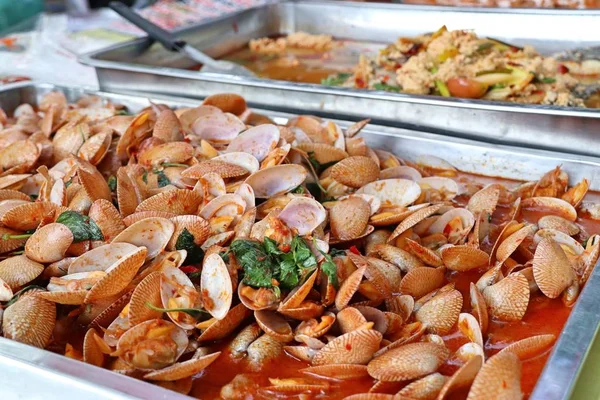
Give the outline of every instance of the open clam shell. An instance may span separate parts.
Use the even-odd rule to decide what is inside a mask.
[[[485,252],[477,248],[467,245],[449,246],[440,248],[440,254],[444,265],[451,270],[464,272],[488,265],[489,255]]]
[[[533,261],[533,272],[536,284],[545,295],[551,298],[556,298],[565,290],[575,282],[575,274],[567,257],[563,250],[556,242],[549,238],[545,238],[540,241],[536,249]]]
[[[253,155],[259,162],[263,161],[270,151],[276,146],[279,141],[280,135],[279,129],[275,125],[269,124],[258,125],[243,132],[232,140],[229,144],[226,150],[227,153],[236,152],[244,152]]]
[[[300,235],[306,235],[311,233],[320,225],[324,222],[327,216],[327,212],[320,203],[313,199],[305,197],[296,197],[287,204],[279,214],[278,218],[285,223],[288,228],[293,229]]]
[[[421,194],[421,189],[418,184],[412,181],[403,179],[387,179],[373,182],[372,182],[360,188],[357,192],[358,193],[370,194],[376,197],[381,201],[382,205],[391,204],[399,206],[407,206],[413,203]]]
[[[18,255],[6,259],[0,262],[0,278],[14,291],[34,280],[36,278],[43,272],[44,268],[42,264],[31,260],[24,255]]]
[[[260,170],[249,176],[244,182],[253,188],[256,198],[268,198],[283,194],[290,191],[303,183],[307,176],[307,172],[305,168],[299,165],[289,164],[275,166]]]
[[[73,260],[69,266],[68,274],[96,271],[105,271],[122,258],[137,250],[137,246],[127,243],[113,243],[94,248]]]
[[[193,376],[197,374],[206,368],[216,360],[220,356],[221,352],[218,352],[209,354],[199,358],[193,358],[193,359],[175,364],[157,371],[151,372],[144,375],[144,379],[155,381],[173,381]]]
[[[445,362],[449,355],[449,351],[443,346],[437,344],[426,342],[408,344],[388,351],[377,357],[368,364],[368,369],[369,375],[382,381],[399,381],[415,379],[425,376],[434,372]]]
[[[263,331],[268,335],[281,342],[289,342],[293,340],[293,332],[291,326],[286,322],[284,318],[274,311],[268,310],[259,310],[254,312],[255,319]]]
[[[527,309],[529,302],[530,295],[529,284],[525,276],[517,273],[509,275],[505,278],[500,280],[499,282],[487,287],[483,291],[483,295],[485,302],[488,306],[490,315],[502,321],[518,321],[522,319]]]
[[[522,209],[532,209],[542,211],[546,214],[549,214],[558,216],[574,222],[577,218],[577,212],[573,206],[564,200],[552,197],[532,197],[522,200],[521,205]]]
[[[216,157],[212,158],[212,160],[225,162],[231,164],[237,165],[247,170],[251,174],[259,170],[261,165],[254,155],[241,151],[233,152],[225,153]]]
[[[112,243],[118,243],[123,242],[132,244],[136,246],[143,246],[147,248],[147,258],[152,259],[165,249],[174,232],[175,226],[173,222],[165,218],[154,217],[141,220],[131,225],[114,238]]]
[[[434,290],[443,286],[445,281],[445,275],[446,269],[443,267],[437,268],[421,267],[413,269],[406,274],[402,279],[399,289],[401,293],[409,295],[415,298],[419,298]]]
[[[160,287],[161,289],[161,272],[155,271],[147,275],[135,288],[131,296],[128,309],[128,319],[132,326],[134,326],[145,321],[162,317],[162,313],[147,306],[147,304],[157,307],[161,307],[162,305]]]
[[[462,208],[456,208],[443,213],[429,228],[429,233],[443,233],[448,236],[449,243],[455,244],[464,239],[474,226],[475,222],[475,217],[469,210]],[[459,222],[455,226],[454,222]]]
[[[125,332],[118,341],[116,354],[121,360],[134,367],[143,370],[158,370],[174,364],[183,353],[188,345],[189,341],[185,331],[169,321],[158,319],[153,319],[137,325]],[[163,343],[158,347],[156,346],[157,342]]]
[[[202,297],[186,274],[177,268],[170,267],[163,269],[161,278],[160,291],[163,308],[169,309],[174,308],[192,308],[197,309],[201,307],[202,303]],[[188,330],[194,328],[196,324],[196,320],[191,316],[185,313],[176,311],[166,313],[170,319],[181,328]]]
[[[250,315],[250,311],[243,304],[239,304],[230,309],[225,318],[216,321],[204,330],[198,338],[199,342],[218,340],[226,337],[238,327],[246,317]]]
[[[455,289],[450,291],[441,293],[437,295],[420,307],[415,314],[416,320],[422,323],[427,328],[428,332],[441,335],[447,334],[457,322],[462,307],[463,299],[461,293]]]
[[[218,320],[225,318],[231,306],[233,295],[233,288],[231,279],[226,265],[219,254],[211,254],[204,259],[201,275],[201,288],[202,300],[204,307],[212,316]]]

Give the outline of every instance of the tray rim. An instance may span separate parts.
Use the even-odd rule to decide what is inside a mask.
[[[521,104],[499,101],[471,100],[425,95],[417,95],[401,93],[392,93],[381,91],[330,87],[318,84],[299,83],[268,79],[235,76],[216,73],[206,73],[169,67],[164,67],[105,60],[97,58],[101,55],[111,51],[139,44],[152,42],[147,36],[126,41],[101,49],[82,54],[77,58],[80,63],[99,69],[112,69],[131,72],[163,75],[163,76],[217,83],[224,83],[257,88],[266,88],[278,90],[348,97],[404,103],[408,103],[457,108],[492,111],[585,118],[600,119],[600,112],[587,108]],[[296,4],[325,5],[349,8],[401,9],[434,12],[454,12],[480,14],[546,15],[600,17],[600,9],[588,11],[576,10],[536,9],[505,9],[495,8],[483,9],[471,7],[464,8],[399,4],[365,3],[319,0],[286,0],[279,3],[269,3],[205,21],[176,31],[177,35],[191,32],[257,10]]]
[[[578,381],[579,374],[586,363],[587,356],[600,327],[600,310],[597,306],[600,299],[600,293],[593,285],[600,286],[600,261],[598,261],[587,283],[578,298],[554,346],[530,398],[534,400],[550,400],[567,399]],[[12,346],[0,345],[0,367],[3,360],[10,358],[33,365],[42,370],[48,370],[48,364],[57,367],[57,371],[100,388],[118,390],[115,386],[95,382],[81,376],[88,374],[92,377],[102,371],[110,374],[118,384],[140,386],[144,388],[152,388],[162,394],[165,389],[154,386],[142,381],[121,375],[83,363],[71,364],[75,361],[61,355],[29,346],[0,337],[0,344],[8,340]],[[181,98],[170,96],[147,94],[126,94],[102,91],[87,87],[66,85],[59,85],[34,81],[6,85],[0,88],[0,93],[27,88],[50,90],[75,90],[85,94],[93,94],[106,97],[116,97],[157,101],[164,101],[170,104],[188,106],[199,103],[198,99]],[[480,148],[495,147],[507,151],[516,151],[522,154],[562,158],[572,162],[591,164],[600,169],[600,158],[545,150],[533,150],[517,146],[497,145],[474,140],[443,136],[435,134],[425,133],[428,138],[449,141],[468,146],[475,146]],[[384,135],[393,135],[387,131],[400,131],[399,136],[415,136],[420,131],[374,125],[371,129],[381,128]],[[191,398],[167,390],[171,398]],[[71,367],[82,371],[73,376]],[[288,112],[276,112],[280,115],[292,115]],[[270,111],[263,108],[256,111]],[[8,346],[15,350],[9,352]]]

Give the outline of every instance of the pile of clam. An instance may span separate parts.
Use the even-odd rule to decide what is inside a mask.
[[[295,117],[282,126],[248,109],[243,98],[233,94],[213,95],[196,108],[174,110],[156,103],[134,115],[126,115],[122,107],[90,95],[71,105],[60,92],[45,94],[36,109],[24,103],[9,117],[0,110],[0,289],[2,336],[186,393],[190,392],[194,377],[222,357],[243,359],[245,371],[254,373],[291,355],[307,364],[295,377],[269,376],[270,386],[261,386],[241,373],[221,389],[221,398],[242,399],[249,393],[268,397],[313,394],[335,398],[345,381],[373,379],[369,394],[354,394],[353,398],[443,399],[454,393],[468,393],[468,399],[521,398],[521,363],[550,350],[556,335],[536,335],[511,344],[497,353],[485,347],[490,321],[519,321],[526,315],[531,298],[542,295],[572,305],[592,271],[600,253],[599,236],[587,234],[577,222],[588,186],[586,179],[569,188],[568,175],[558,167],[536,181],[509,188],[497,183],[484,186],[465,176],[444,161],[430,156],[412,162],[370,147],[359,133],[369,121],[362,121],[343,130],[335,123],[310,116]],[[454,287],[456,278],[469,270],[474,277],[467,294]],[[74,345],[64,330],[83,326],[83,346]],[[465,344],[454,350],[445,345],[447,334],[462,336]]]

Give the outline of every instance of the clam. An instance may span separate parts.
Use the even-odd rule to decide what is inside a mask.
[[[104,271],[120,260],[120,259],[137,250],[137,246],[127,243],[111,243],[93,249],[83,254],[72,261],[68,268],[68,274],[80,273],[81,272]]]
[[[19,342],[41,348],[45,348],[49,344],[56,321],[56,304],[37,296],[38,291],[32,290],[25,293],[14,303],[6,308],[2,316],[2,331],[4,337]]]
[[[287,164],[283,165],[279,165],[260,170],[249,176],[244,182],[253,188],[256,198],[270,198],[290,191],[303,183],[307,176],[307,172],[305,168],[301,166],[292,164]]]
[[[510,352],[506,352],[502,354],[497,354],[493,356],[485,363],[476,376],[468,395],[467,399],[474,400],[488,398],[522,398],[521,385],[521,363],[515,354]]]
[[[405,275],[401,282],[399,289],[401,293],[409,295],[415,298],[419,298],[434,290],[443,286],[445,281],[445,267],[436,268],[420,267],[411,270]]]
[[[324,347],[317,352],[312,360],[312,364],[315,366],[331,364],[367,364],[372,358],[374,353],[378,350],[382,337],[381,333],[372,329],[358,329],[337,337],[331,341]]]
[[[407,166],[395,166],[397,167],[392,167],[381,170],[379,175],[379,179],[404,179],[411,180],[416,182],[420,180],[422,176],[420,172],[414,168]]]
[[[157,117],[152,135],[154,137],[160,139],[165,143],[172,142],[182,142],[184,139],[183,132],[183,128],[175,113],[169,109],[165,109],[160,112]]]
[[[485,213],[491,214],[495,211],[499,198],[500,194],[500,190],[498,185],[492,184],[493,185],[488,185],[477,192],[471,196],[467,205],[468,210],[475,215]]]
[[[407,206],[413,203],[421,194],[421,190],[418,184],[412,181],[401,179],[388,179],[372,182],[360,188],[357,192],[358,193],[370,194],[376,197],[381,201],[382,205],[389,204],[400,206]]]
[[[216,360],[220,356],[221,352],[216,352],[205,356],[178,363],[156,371],[150,372],[144,375],[144,379],[155,381],[173,381],[193,376],[197,374],[206,368]]]
[[[226,150],[227,153],[236,152],[243,152],[248,153],[255,157],[259,162],[263,161],[271,150],[274,149],[279,141],[280,135],[279,131],[275,125],[267,124],[263,124],[249,129],[243,132],[232,140],[229,144]]]
[[[409,384],[397,393],[400,396],[405,396],[409,398],[433,398],[439,393],[448,379],[447,377],[438,373],[433,373]]]
[[[435,221],[429,228],[428,233],[444,233],[448,238],[449,243],[456,244],[465,238],[475,224],[475,219],[472,213],[466,209],[456,208],[446,212]]]
[[[408,215],[400,223],[394,230],[393,234],[388,238],[388,242],[392,242],[408,230],[420,222],[424,220],[435,213],[444,205],[440,204],[428,206],[427,205],[419,206],[414,206],[419,208],[415,210]]]
[[[487,266],[489,257],[487,253],[479,249],[466,245],[461,245],[455,246],[449,245],[440,249],[440,255],[444,264],[448,269],[456,271],[467,271],[481,267]]]
[[[245,127],[242,121],[234,115],[229,113],[211,113],[209,114],[202,115],[195,119],[191,126],[191,130],[194,136],[200,139],[204,139],[214,143],[227,143],[234,139]]]
[[[52,263],[60,260],[64,257],[67,250],[74,240],[73,234],[67,226],[60,223],[51,223],[40,228],[28,239],[25,245],[25,255],[30,259],[42,263]]]
[[[37,262],[31,260],[24,255],[20,255],[18,256],[10,257],[0,262],[0,279],[14,291],[36,279],[44,270],[44,266]]]
[[[503,348],[499,353],[510,352],[514,354],[522,361],[534,358],[548,351],[552,346],[556,340],[556,336],[552,334],[543,334],[526,338],[513,343]]]
[[[268,335],[281,342],[290,342],[293,338],[293,332],[291,326],[286,322],[284,318],[273,311],[267,310],[256,310],[254,314],[256,321],[262,330]]]
[[[536,284],[545,295],[551,298],[556,298],[564,291],[576,282],[576,276],[566,255],[559,245],[550,238],[545,238],[540,241],[536,249],[533,261],[533,272]]]
[[[443,335],[448,333],[456,323],[459,317],[463,302],[462,295],[456,290],[440,293],[427,302],[415,312],[415,319],[420,322],[427,328],[428,332]]]
[[[153,319],[137,325],[126,332],[122,335],[117,344],[117,349],[114,355],[118,356],[124,362],[136,368],[143,370],[159,370],[174,364],[177,360],[184,352],[189,342],[185,331],[168,321],[157,319]]]
[[[330,211],[330,219],[331,231],[335,238],[343,240],[350,240],[356,238],[362,234],[367,227],[369,220],[370,212],[370,208],[367,202],[359,197],[352,197],[337,202]]]
[[[247,109],[247,105],[245,99],[241,96],[237,94],[233,93],[220,93],[218,94],[211,95],[205,98],[200,108],[209,106],[218,108],[225,113],[230,113],[234,115],[239,116],[243,114]]]
[[[218,320],[225,318],[231,306],[233,293],[233,289],[231,279],[226,265],[222,259],[218,254],[211,254],[204,259],[201,277],[201,281],[202,301],[206,310],[215,318]]]
[[[433,197],[427,200],[446,201],[453,199],[459,192],[458,184],[454,180],[443,177],[426,177],[418,180],[417,182],[421,188],[422,191]]]
[[[132,244],[136,246],[145,246],[147,249],[147,259],[153,258],[165,249],[174,231],[175,227],[174,223],[166,218],[153,217],[141,220],[131,225],[113,239],[113,243],[119,243],[123,242]]]
[[[196,319],[192,316],[180,310],[183,309],[199,309],[202,304],[202,294],[198,292],[187,275],[177,268],[172,267],[168,267],[163,269],[161,277],[160,288],[160,294],[162,302],[162,306],[166,309],[171,309],[175,310],[166,313],[172,321],[181,328],[186,330],[193,329],[196,325]]]
[[[570,221],[575,221],[577,218],[577,212],[573,206],[564,200],[552,197],[533,197],[522,200],[521,205],[522,209],[533,209],[541,211],[545,213],[558,216],[566,219]]]
[[[483,289],[483,296],[489,308],[489,312],[491,316],[503,321],[518,321],[522,319],[527,309],[529,302],[530,294],[529,285],[526,277],[521,274],[512,274],[496,283]]]
[[[434,372],[445,362],[449,355],[448,351],[445,347],[433,343],[423,342],[421,343],[411,343],[388,351],[372,360],[368,365],[368,371],[370,376],[383,381],[400,381],[416,379],[430,374]]]
[[[446,382],[439,393],[438,399],[443,400],[452,393],[469,387],[472,383],[481,368],[483,364],[483,358],[480,356],[475,356],[471,358],[456,371]]]
[[[365,185],[378,179],[379,175],[379,167],[371,158],[363,156],[351,156],[340,161],[333,166],[331,170],[331,177],[336,181],[344,185],[354,188],[360,188]]]

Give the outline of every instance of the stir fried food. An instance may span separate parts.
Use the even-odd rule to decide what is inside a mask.
[[[585,107],[583,100],[572,93],[581,78],[591,78],[597,82],[600,76],[600,60],[570,61],[559,61],[552,57],[541,56],[532,46],[519,47],[488,38],[479,38],[473,31],[459,30],[450,31],[443,27],[437,32],[412,38],[400,38],[394,43],[382,49],[376,57],[370,58],[362,56],[352,75],[338,82],[339,86],[373,89],[424,95],[430,94],[447,97],[509,101],[521,103]]]
[[[0,189],[0,294],[3,336],[200,398],[356,398],[367,399],[410,398],[519,398],[530,393],[569,312],[590,275],[600,252],[597,226],[588,222],[596,208],[584,203],[589,181],[573,182],[559,166],[533,182],[486,184],[433,156],[414,163],[368,145],[360,133],[369,121],[362,121],[344,129],[330,121],[308,116],[292,117],[285,127],[249,110],[244,99],[234,94],[213,95],[196,108],[173,110],[156,103],[135,115],[125,115],[121,107],[91,96],[69,105],[61,92],[44,95],[37,109],[25,103],[8,116],[1,112]]]

